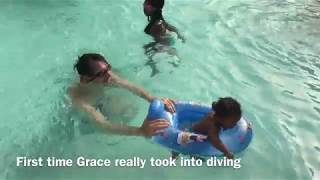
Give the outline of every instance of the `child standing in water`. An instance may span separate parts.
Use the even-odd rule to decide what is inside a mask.
[[[200,134],[207,135],[209,139],[213,146],[219,150],[224,153],[227,158],[232,159],[233,155],[222,142],[219,137],[220,130],[225,129],[233,128],[237,123],[240,119],[242,115],[241,107],[239,103],[234,99],[230,97],[224,97],[226,98],[221,98],[217,101],[212,103],[212,110],[214,111],[208,113],[202,120],[192,126],[192,131]],[[184,137],[180,144],[186,144],[191,139],[200,141],[204,138],[196,139],[193,134],[187,132],[182,136]],[[172,158],[177,158],[180,153],[172,152]]]
[[[147,17],[149,22],[144,31],[147,34],[153,37],[154,41],[144,45],[145,53],[148,56],[149,60],[146,64],[151,66],[152,70],[152,77],[159,72],[155,65],[153,58],[155,54],[164,52],[172,56],[178,57],[176,50],[172,45],[174,44],[174,34],[176,34],[178,38],[185,42],[185,38],[180,34],[177,28],[167,23],[164,19],[162,15],[162,9],[164,5],[164,0],[145,0],[144,5],[144,12]]]

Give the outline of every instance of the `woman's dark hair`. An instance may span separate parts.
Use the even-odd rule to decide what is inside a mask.
[[[242,116],[241,105],[234,99],[230,97],[226,97],[222,98],[219,98],[219,100],[215,102],[212,103],[212,108],[217,116],[220,117],[224,118],[226,117],[235,116],[240,118]]]
[[[76,69],[79,75],[89,76],[94,76],[96,72],[95,73],[95,68],[94,64],[97,62],[103,62],[108,64],[108,63],[102,55],[94,53],[87,53],[89,54],[84,54],[81,56],[79,56],[77,61],[75,65],[74,64],[74,69]]]

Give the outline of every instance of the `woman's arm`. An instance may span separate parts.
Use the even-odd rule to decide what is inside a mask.
[[[110,133],[121,134],[119,135],[138,136],[151,136],[159,133],[158,131],[165,128],[169,126],[169,123],[165,120],[155,120],[151,121],[145,120],[141,126],[142,127],[136,127],[124,125],[120,124],[112,123],[99,111],[98,111],[91,105],[82,100],[81,99],[70,92],[69,93],[69,94],[72,100],[73,105],[84,111],[89,114],[92,120],[100,127]]]
[[[150,102],[156,98],[142,88],[135,85],[131,83],[126,80],[120,78],[120,77],[113,73],[109,73],[111,74],[111,79],[112,83],[116,86],[122,87],[143,98],[149,102]]]
[[[114,85],[125,88],[137,95],[143,98],[149,102],[153,101],[153,100],[157,98],[153,96],[149,93],[143,89],[131,83],[126,80],[122,79],[113,73],[109,73],[111,74],[111,81]],[[170,112],[175,112],[175,106],[174,101],[167,98],[162,98],[162,100],[165,105],[166,109]]]

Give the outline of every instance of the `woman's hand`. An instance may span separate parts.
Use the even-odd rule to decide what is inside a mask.
[[[164,103],[166,110],[172,113],[174,113],[176,111],[175,108],[175,102],[172,100],[168,98],[162,98],[162,102]]]
[[[151,120],[153,121],[147,120],[145,120],[139,129],[139,131],[143,136],[148,137],[149,137],[162,133],[164,129],[170,126],[170,122],[164,119],[158,119],[156,120]]]

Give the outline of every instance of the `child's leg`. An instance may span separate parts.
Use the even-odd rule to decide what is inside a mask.
[[[180,153],[178,152],[172,151],[171,154],[171,158],[175,160],[176,159],[179,157]]]
[[[156,65],[156,61],[155,63],[153,59],[154,54],[151,55],[147,58],[149,59],[145,64],[145,66],[150,66],[151,70],[152,70],[151,74],[151,78],[152,77],[159,73],[160,72]]]

